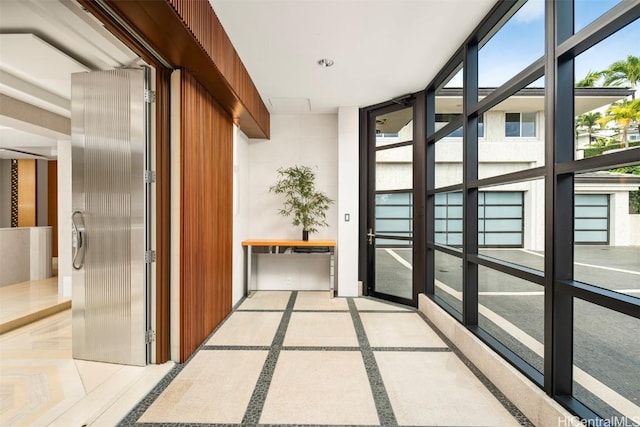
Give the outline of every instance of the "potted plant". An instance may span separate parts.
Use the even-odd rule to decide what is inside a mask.
[[[278,177],[276,184],[270,187],[268,191],[278,194],[282,194],[285,196],[284,207],[278,211],[283,216],[287,217],[292,216],[293,218],[292,222],[294,226],[302,226],[303,230],[303,240],[307,241],[309,233],[314,233],[318,231],[318,227],[323,227],[328,226],[326,219],[326,212],[333,201],[326,194],[315,189],[315,174],[311,168],[307,166],[295,166],[277,169]]]

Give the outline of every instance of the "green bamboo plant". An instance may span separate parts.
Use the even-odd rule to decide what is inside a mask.
[[[308,233],[317,233],[319,227],[327,227],[326,214],[329,207],[333,202],[326,194],[315,189],[315,174],[309,166],[295,166],[277,169],[278,177],[276,184],[269,188],[270,192],[285,195],[284,207],[278,213],[286,217],[292,217],[293,226],[303,226],[303,240],[308,240]]]

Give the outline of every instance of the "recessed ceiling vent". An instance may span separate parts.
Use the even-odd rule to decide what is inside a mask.
[[[310,103],[310,98],[289,98],[283,97],[281,98],[269,98],[269,103],[270,107],[269,109],[272,114],[297,113],[307,113],[311,112]]]

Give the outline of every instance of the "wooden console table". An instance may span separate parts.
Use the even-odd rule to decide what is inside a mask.
[[[283,254],[283,255],[290,254],[329,255],[330,259],[329,273],[330,279],[329,298],[335,297],[335,254],[336,240],[308,240],[310,241],[296,240],[260,239],[251,239],[242,242],[242,246],[246,248],[246,269],[245,285],[248,297],[251,297],[255,289],[253,285],[253,275],[257,273],[255,266],[254,255],[258,253]]]

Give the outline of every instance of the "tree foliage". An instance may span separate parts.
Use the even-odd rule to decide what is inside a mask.
[[[603,71],[592,71],[590,70],[585,77],[581,80],[576,82],[574,87],[592,87],[596,86],[603,76]]]
[[[631,85],[631,88],[636,89],[640,81],[640,57],[629,55],[626,60],[615,61],[608,69],[603,71],[604,80],[603,84],[606,86],[619,86],[627,83]]]
[[[606,111],[605,115],[598,120],[599,123],[604,126],[609,122],[614,121],[619,126],[622,131],[622,144],[624,148],[628,148],[628,130],[632,123],[638,123],[640,120],[640,99],[632,101],[624,100],[620,102],[612,104]]]
[[[613,63],[605,70],[597,71],[589,71],[585,77],[575,83],[575,87],[593,87],[600,86],[600,82],[604,86],[617,86],[628,85],[633,89],[637,89],[640,82],[640,58],[632,55],[628,55],[626,60],[620,60]]]
[[[599,120],[601,119],[602,115],[600,112],[588,112],[577,117],[576,123],[576,131],[581,128],[587,130],[589,136],[589,140],[591,143],[591,136],[593,132],[594,128],[600,128]]]
[[[295,166],[277,169],[278,177],[276,184],[270,187],[269,191],[277,194],[281,194],[285,196],[284,207],[278,211],[283,216],[287,217],[292,216],[292,222],[294,226],[302,226],[304,231],[313,233],[318,231],[318,227],[323,227],[328,226],[326,219],[326,213],[329,207],[334,202],[326,194],[315,189],[315,174],[311,168],[307,166]]]

